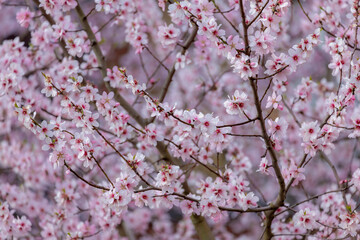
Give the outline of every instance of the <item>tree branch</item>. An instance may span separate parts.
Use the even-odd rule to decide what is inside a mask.
[[[171,83],[176,70],[175,67],[175,62],[169,72],[163,88],[159,98],[159,102],[163,102],[165,98]],[[193,29],[192,31],[182,48],[181,54],[184,55],[187,50],[195,39],[196,35],[197,35],[198,27],[196,23],[192,21]]]

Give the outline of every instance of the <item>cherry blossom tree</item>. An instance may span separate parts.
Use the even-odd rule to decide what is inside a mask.
[[[358,0],[96,0],[0,0],[0,239],[231,239],[357,239],[360,235],[360,158],[358,147],[360,132],[360,60],[358,36],[360,5]]]

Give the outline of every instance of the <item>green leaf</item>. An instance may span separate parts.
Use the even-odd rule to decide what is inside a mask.
[[[349,212],[352,212],[351,206],[349,205],[347,205],[346,208]]]

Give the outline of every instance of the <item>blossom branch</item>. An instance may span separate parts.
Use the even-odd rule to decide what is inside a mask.
[[[33,1],[40,10],[42,14],[49,23],[51,26],[56,24],[56,23],[52,17],[48,14],[46,12],[44,9],[45,8],[40,7],[40,3],[39,0],[33,0]],[[68,52],[66,48],[66,44],[64,40],[62,39],[60,39],[59,42],[59,44],[63,51],[63,53],[65,57],[69,57],[69,56]]]
[[[165,79],[165,84],[163,88],[159,98],[159,102],[163,102],[165,98],[171,83],[176,70],[175,65],[177,63],[174,63],[174,64],[169,72],[166,81]],[[185,53],[191,45],[193,41],[194,41],[197,34],[198,28],[197,24],[192,21],[193,30],[192,31],[182,47],[181,55],[184,55]]]

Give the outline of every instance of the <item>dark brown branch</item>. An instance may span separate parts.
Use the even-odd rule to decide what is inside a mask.
[[[168,67],[163,64],[163,60],[162,62],[158,57],[154,55],[150,49],[146,46],[143,46],[144,48],[145,49],[149,52],[152,57],[168,72],[170,71]]]
[[[115,19],[118,15],[115,15],[113,16],[99,28],[95,33],[96,35],[99,31],[100,33],[109,23]]]
[[[312,23],[313,22],[311,18],[310,18],[308,14],[304,9],[300,0],[297,0],[298,3],[302,11],[310,22]]]
[[[336,180],[336,183],[338,187],[338,189],[341,189],[341,184],[340,182],[341,180],[339,176],[335,166],[333,165],[331,161],[327,156],[326,154],[321,151],[319,152],[322,159],[329,165],[332,170],[333,173]],[[342,193],[342,197],[346,208],[349,213],[351,211],[347,208],[348,204],[345,194],[344,190]]]
[[[274,76],[283,71],[288,67],[290,66],[288,65],[285,66],[278,70],[274,73],[270,75],[267,75],[263,77],[254,77],[254,79],[259,80],[263,80]]]
[[[272,162],[272,166],[274,170],[280,189],[277,198],[269,205],[274,208],[265,212],[264,232],[263,235],[264,239],[269,240],[274,236],[271,230],[271,225],[274,218],[275,211],[278,207],[282,206],[286,197],[286,193],[285,188],[286,188],[284,179],[281,172],[276,154],[272,146],[271,140],[268,136],[264,118],[262,112],[261,103],[258,94],[257,82],[255,78],[250,78],[250,83],[254,97],[254,100],[257,113],[257,117],[260,123],[263,138],[266,145],[266,148],[270,155]],[[242,22],[244,34],[245,50],[246,55],[250,56],[251,50],[249,45],[248,32],[248,27],[246,21],[246,16],[245,14],[243,0],[240,0],[239,3],[240,7],[240,11],[242,18]]]
[[[251,122],[254,122],[259,119],[257,118],[253,119],[250,119],[247,121],[239,123],[233,124],[221,125],[217,126],[217,128],[232,127],[236,126],[240,126],[245,125]]]
[[[250,21],[247,25],[247,27],[250,27],[258,18],[264,10],[268,4],[269,2],[269,0],[267,0],[267,1],[256,16],[255,16],[253,20]]]
[[[283,99],[283,101],[282,101],[285,107],[288,111],[298,126],[301,127],[301,126],[300,122],[299,122],[291,108],[287,105],[286,101]]]
[[[99,162],[98,162],[94,156],[92,156],[93,160],[95,161],[97,165],[100,169],[101,171],[110,183],[112,186],[113,187],[115,187],[113,183],[110,179],[107,174],[101,166]]]
[[[95,188],[101,189],[107,191],[111,190],[110,189],[105,187],[100,186],[92,183],[86,180],[77,173],[72,169],[71,169],[69,165],[64,161],[64,164],[70,172],[71,172],[78,178],[87,184]]]
[[[244,36],[243,36],[245,44],[245,53],[246,55],[250,55],[250,49],[248,35],[248,27],[246,21],[246,16],[244,8],[243,0],[240,0],[239,3],[241,16],[242,18],[242,24],[243,28]]]
[[[344,188],[335,190],[328,191],[317,195],[312,196],[304,200],[290,206],[289,208],[291,209],[295,208],[295,207],[307,202],[314,200],[324,195],[326,195],[332,193],[341,192],[345,191],[351,187],[353,185],[351,185]],[[276,214],[275,217],[289,210],[287,209]]]
[[[254,137],[263,138],[263,136],[261,135],[257,135],[253,134],[255,135],[249,134],[241,134],[229,133],[225,134],[228,135],[232,136],[245,137]]]
[[[260,100],[260,104],[262,102],[267,93],[270,88],[272,81],[272,79],[270,79],[269,83],[265,91],[264,92],[264,93]]]
[[[237,28],[226,16],[220,9],[218,5],[215,2],[215,0],[211,0],[211,1],[215,7],[218,11],[223,17],[231,26],[239,35],[240,33],[240,32]]]

